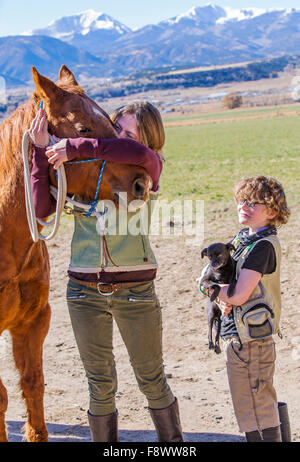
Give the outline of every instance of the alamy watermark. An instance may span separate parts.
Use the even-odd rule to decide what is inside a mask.
[[[293,91],[292,92],[292,97],[294,101],[300,101],[300,70],[298,70],[298,72],[296,76],[294,76],[291,83]]]
[[[291,338],[291,342],[293,346],[292,353],[292,359],[296,361],[299,361],[300,359],[300,336],[296,336]]]
[[[6,82],[3,76],[0,76],[0,104],[6,105],[7,103],[7,97],[6,86]]]
[[[1,335],[3,336],[0,336],[0,358],[5,356],[5,355],[7,351],[7,342],[5,336]]]
[[[204,238],[204,200],[177,200],[169,201],[165,199],[151,199],[146,203],[139,201],[132,201],[128,206],[121,206],[117,209],[113,201],[102,201],[97,211],[103,219],[97,222],[97,230],[100,235],[103,231],[110,235],[125,235],[129,234],[133,236],[142,235],[169,237],[181,237],[185,238],[187,242],[193,245],[202,245]],[[127,193],[123,192],[119,194],[121,204],[127,204]]]

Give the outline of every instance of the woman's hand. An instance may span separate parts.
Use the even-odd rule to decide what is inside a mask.
[[[45,111],[42,109],[40,109],[33,120],[30,127],[29,134],[32,142],[35,146],[43,148],[49,145],[50,139],[48,132],[48,123]]]
[[[53,145],[46,148],[46,155],[48,158],[49,163],[53,164],[55,170],[59,169],[63,162],[65,162],[68,160],[66,152],[66,149],[67,139],[62,139],[57,143]]]

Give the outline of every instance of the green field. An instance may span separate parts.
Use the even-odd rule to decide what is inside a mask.
[[[290,205],[296,205],[300,200],[299,187],[300,157],[300,116],[290,116],[267,119],[242,120],[217,124],[209,124],[171,127],[166,127],[166,143],[164,152],[166,160],[161,181],[162,197],[171,200],[179,197],[186,198],[202,199],[211,204],[216,203],[224,204],[232,200],[232,190],[235,182],[244,176],[249,176],[261,174],[277,178],[284,186]]]

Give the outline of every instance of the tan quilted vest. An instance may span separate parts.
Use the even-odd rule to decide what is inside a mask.
[[[261,338],[265,338],[277,333],[280,333],[279,326],[281,311],[280,271],[281,253],[281,249],[279,241],[276,235],[272,235],[263,238],[257,241],[245,249],[237,261],[236,276],[238,279],[242,265],[255,245],[263,240],[271,242],[274,247],[276,256],[276,268],[273,273],[263,275],[260,281],[252,293],[248,301],[241,306],[234,306],[233,310],[234,318],[240,339],[242,344]]]

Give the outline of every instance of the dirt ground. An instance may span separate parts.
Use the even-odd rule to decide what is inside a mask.
[[[210,243],[209,235],[219,235],[219,240],[227,240],[235,234],[239,225],[230,216],[221,214],[213,220],[205,222],[205,241],[196,247],[178,238],[167,239],[160,237],[153,238],[152,242],[159,264],[156,288],[163,310],[163,343],[165,370],[168,375],[168,381],[179,402],[185,440],[190,442],[203,441],[225,442],[230,441],[243,441],[243,436],[239,433],[230,398],[223,354],[217,355],[208,349],[205,300],[198,291],[195,280],[199,275],[204,264],[200,257],[200,249]],[[50,330],[44,345],[45,401],[45,413],[51,442],[60,441],[91,441],[87,424],[88,392],[85,376],[74,340],[65,299],[70,243],[70,233],[64,236],[61,232],[48,246],[51,259],[51,294],[52,318]],[[289,408],[293,441],[300,441],[300,362],[300,314],[295,301],[299,294],[299,282],[300,260],[298,216],[300,207],[294,207],[289,224],[279,232],[283,250],[283,258],[281,279],[283,303],[282,326],[283,339],[275,338],[277,346],[277,363],[275,381],[279,401],[287,401]],[[118,332],[115,327],[114,342],[119,384],[117,403],[119,414],[120,442],[155,441],[156,437],[147,407],[146,399],[138,390],[125,348]],[[9,407],[6,415],[10,441],[22,441],[21,428],[26,419],[26,411],[17,385],[18,379],[11,357],[9,334],[3,333],[0,345],[1,354],[0,366],[1,376],[9,394]]]

